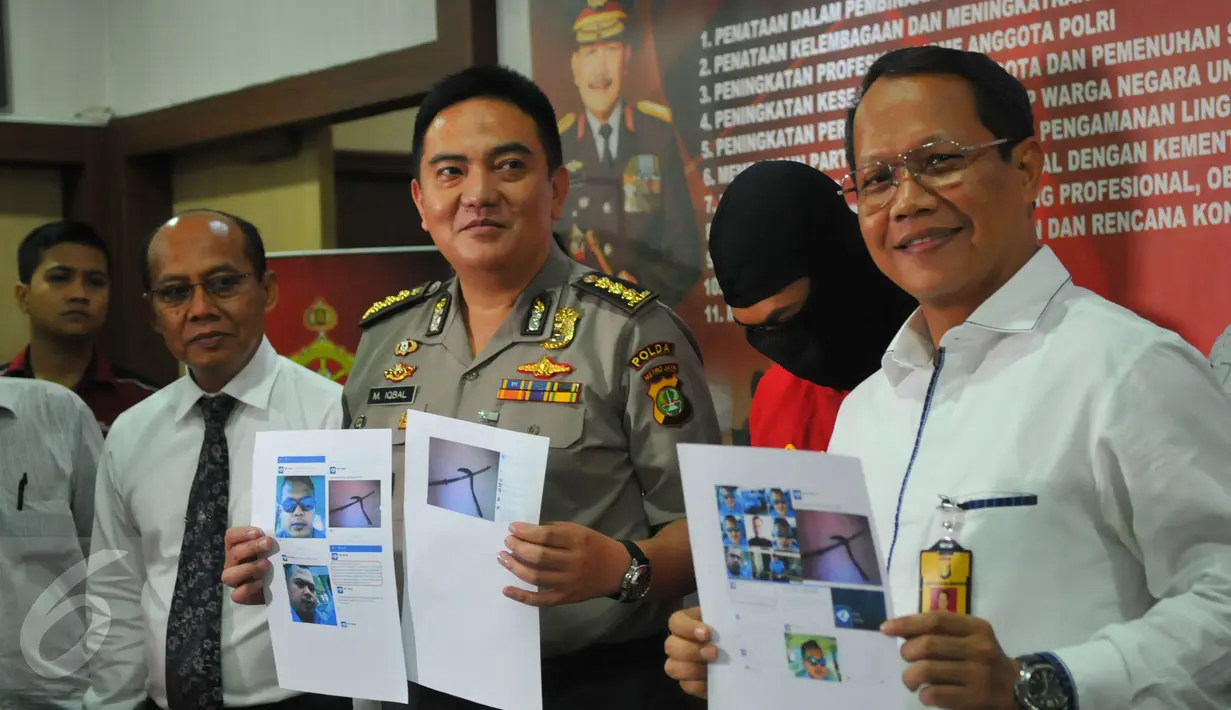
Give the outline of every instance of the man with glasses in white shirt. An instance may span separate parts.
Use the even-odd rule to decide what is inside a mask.
[[[266,268],[264,248],[257,228],[240,217],[199,209],[173,218],[148,238],[142,269],[153,321],[172,354],[187,365],[188,374],[121,415],[109,433],[98,474],[93,550],[119,550],[127,555],[90,573],[89,593],[109,606],[110,627],[91,663],[92,685],[86,696],[86,708],[208,710],[234,707],[309,710],[352,708],[352,700],[299,694],[278,687],[264,607],[223,603],[224,533],[229,524],[251,521],[251,460],[255,435],[258,431],[336,429],[342,424],[341,386],[277,355],[264,335],[265,314],[277,303],[277,278]]]
[[[1075,285],[1053,252],[1037,243],[1033,206],[1042,184],[1043,150],[1035,134],[1029,96],[1021,84],[985,55],[936,47],[915,47],[885,54],[870,68],[846,128],[848,160],[855,168],[844,183],[876,265],[921,304],[888,348],[880,370],[851,393],[842,406],[829,451],[862,459],[897,617],[881,631],[902,639],[903,681],[921,705],[950,709],[1013,710],[1168,710],[1231,707],[1231,429],[1231,407],[1202,356],[1181,338]],[[973,552],[970,615],[947,612],[916,614],[920,605],[920,553],[939,540],[945,515],[957,517],[957,541]],[[673,616],[667,671],[695,694],[705,694],[703,664],[717,657],[695,609]]]

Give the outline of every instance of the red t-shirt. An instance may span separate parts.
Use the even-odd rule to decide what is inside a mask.
[[[116,418],[124,411],[155,392],[158,388],[134,373],[112,365],[101,352],[96,351],[90,366],[74,390],[92,411],[105,435]],[[10,363],[0,364],[0,376],[31,378],[35,376],[29,358],[28,347],[22,349]]]
[[[749,422],[751,446],[774,448],[790,448],[823,452],[828,448],[840,406],[847,392],[821,386],[799,378],[777,365],[773,365],[758,383],[750,409]]]

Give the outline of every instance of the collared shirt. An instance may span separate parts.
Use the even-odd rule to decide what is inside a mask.
[[[1210,363],[1214,370],[1216,378],[1225,392],[1231,396],[1231,324],[1216,340],[1209,355]]]
[[[585,116],[593,135],[593,139],[599,155],[613,158],[618,155],[619,139],[623,114],[624,101],[620,99],[612,109],[606,121],[599,121],[589,110],[585,110]],[[602,138],[601,129],[604,125],[609,126],[612,130],[606,139]],[[605,140],[608,145],[603,145]]]
[[[919,554],[942,537],[939,495],[970,502],[1028,494],[1038,498],[1035,504],[972,508],[960,516],[955,539],[973,552],[972,613],[990,622],[1004,651],[1010,656],[1049,651],[1058,656],[1075,680],[1080,708],[1130,710],[1231,707],[1227,660],[1231,642],[1231,426],[1231,402],[1219,389],[1203,356],[1179,337],[1075,285],[1055,255],[1045,247],[962,324],[943,335],[936,353],[918,312],[899,332],[878,371],[846,398],[829,451],[860,458],[867,478],[882,556],[886,554],[895,614],[919,612]]]
[[[122,412],[143,400],[159,388],[137,375],[112,364],[101,351],[95,350],[94,356],[84,375],[73,389],[82,398],[93,413],[104,435],[109,431],[111,425]],[[29,358],[29,345],[18,353],[11,362],[0,365],[0,376],[35,379],[34,367]]]
[[[84,560],[93,518],[94,479],[103,438],[87,406],[72,391],[49,382],[0,378],[0,696],[22,708],[78,708],[88,682],[87,669],[72,663],[72,656],[56,662],[86,635],[83,611],[72,612],[38,635],[40,667],[33,667],[21,649],[21,631],[37,599],[62,576]],[[60,581],[67,586],[55,590],[52,606],[82,594],[85,569]]]
[[[98,474],[93,550],[114,549],[132,553],[91,573],[88,590],[111,606],[111,629],[91,663],[92,685],[86,697],[86,708],[130,709],[147,695],[161,706],[166,707],[165,663],[167,622],[176,582],[187,504],[206,428],[197,403],[205,393],[186,375],[120,416],[107,439]],[[259,431],[337,429],[342,421],[341,386],[278,355],[265,339],[247,366],[221,390],[239,401],[226,426],[230,471],[228,527],[251,522],[252,455],[255,436]],[[297,694],[278,687],[264,606],[241,606],[224,599],[222,610],[223,700],[228,707],[275,702]]]
[[[555,249],[515,304],[511,315],[476,357],[463,320],[460,286],[455,279],[418,305],[366,327],[345,389],[347,409],[356,426],[394,429],[394,531],[399,587],[402,583],[401,557],[405,433],[398,420],[408,408],[550,438],[550,445],[541,510],[542,521],[572,521],[617,539],[642,540],[655,528],[685,517],[676,443],[721,443],[721,433],[692,336],[670,309],[632,289],[624,291],[636,307],[607,291],[602,297],[583,281],[590,270]],[[666,617],[677,604],[649,601],[627,604],[601,598],[541,610],[543,656],[567,653],[598,643],[626,641],[664,633]],[[534,387],[562,387],[547,402]],[[567,392],[572,386],[580,388],[574,402]]]

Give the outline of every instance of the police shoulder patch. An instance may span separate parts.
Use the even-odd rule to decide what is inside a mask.
[[[585,274],[572,285],[580,291],[592,294],[614,304],[630,314],[636,312],[644,306],[658,298],[657,294],[628,281],[596,271],[592,271]]]
[[[672,110],[668,107],[658,103],[646,100],[642,100],[637,103],[637,108],[643,113],[668,123],[672,122],[673,117]]]
[[[574,113],[570,112],[559,119],[558,124],[558,131],[561,135],[570,128],[575,122],[578,116]]]
[[[375,302],[366,310],[359,323],[360,328],[367,328],[379,322],[396,313],[401,312],[421,303],[439,290],[442,284],[438,281],[431,281],[408,290],[403,290],[396,294]]]

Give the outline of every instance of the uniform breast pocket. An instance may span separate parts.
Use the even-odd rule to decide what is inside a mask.
[[[527,402],[508,403],[500,410],[499,427],[503,429],[547,437],[550,441],[550,449],[566,449],[572,447],[581,439],[585,425],[585,410],[579,406],[549,403]]]

